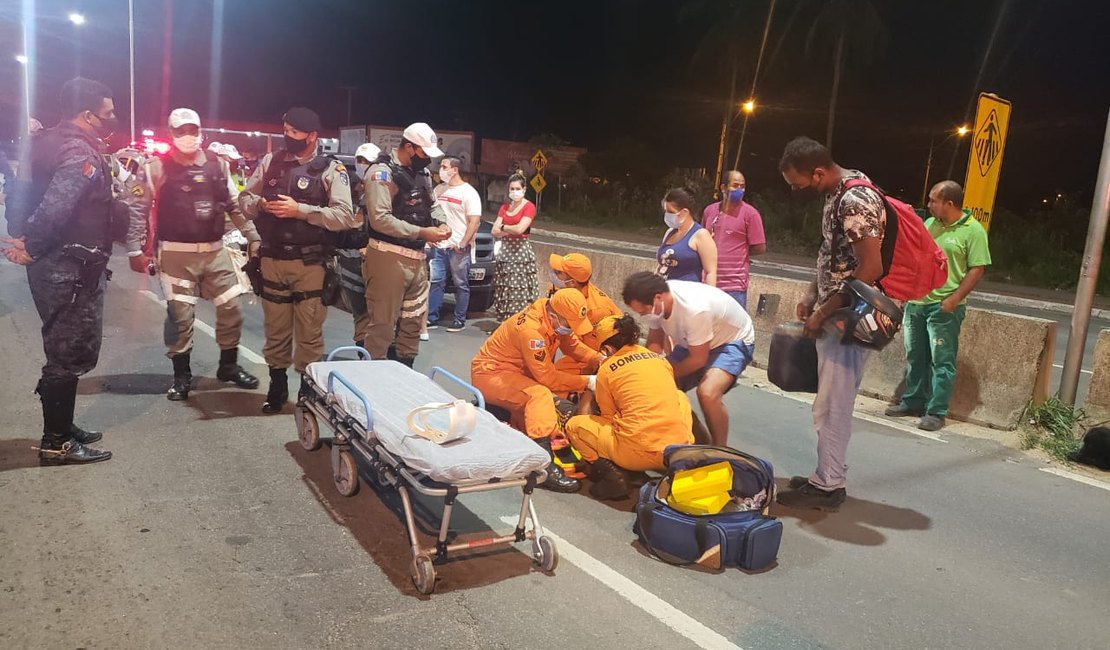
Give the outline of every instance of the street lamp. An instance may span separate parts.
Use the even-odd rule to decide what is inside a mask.
[[[19,54],[15,56],[15,60],[19,63],[24,65],[28,63],[28,59],[27,55]]]
[[[70,12],[68,15],[68,20],[76,26],[80,26],[85,24],[86,20],[85,15],[75,12]]]
[[[742,127],[736,155],[734,162],[733,169],[738,169],[742,150],[746,134],[746,130],[750,116],[754,113],[756,106],[754,98],[750,98],[740,105],[740,110],[744,115],[744,119]]]
[[[755,104],[754,99],[750,99],[741,104],[741,109],[744,113],[749,114],[753,113],[755,108]]]
[[[970,129],[965,125],[961,125],[954,130],[948,133],[948,135],[938,143],[935,143],[935,135],[931,135],[929,150],[925,172],[923,191],[921,203],[924,207],[927,201],[929,184],[929,178],[931,171],[931,167],[935,147],[942,146],[946,142],[953,137],[962,137],[969,133]]]

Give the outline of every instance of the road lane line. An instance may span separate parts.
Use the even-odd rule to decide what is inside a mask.
[[[1110,484],[1103,481],[1085,476],[1080,474],[1057,468],[1051,467],[1039,468],[1040,471],[1076,481],[1088,485],[1110,491]]]
[[[705,649],[744,650],[723,636],[673,606],[613,569],[557,535],[545,526],[544,533],[555,541],[559,556],[575,565],[631,603],[698,646]],[[518,517],[506,516],[500,519],[507,525],[514,526],[518,523]]]
[[[1090,370],[1082,369],[1081,368],[1080,373],[1085,374],[1092,374],[1094,373]],[[1062,371],[1063,367],[1062,364],[1053,364],[1053,368],[1061,369]]]
[[[949,441],[934,433],[913,428],[888,419],[864,413],[854,412],[852,417],[858,419],[938,442],[947,444]],[[764,386],[751,385],[754,389],[809,405],[813,404],[814,400],[784,392],[771,391]]]
[[[239,345],[240,355],[255,364],[260,365],[267,365],[264,358],[243,345]],[[209,336],[215,340],[216,336],[214,328],[198,318],[194,318],[194,327]],[[165,307],[167,302],[151,291],[143,289],[139,291],[156,303]]]

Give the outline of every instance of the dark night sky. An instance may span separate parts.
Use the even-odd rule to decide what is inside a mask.
[[[162,54],[168,7],[172,7],[172,50],[168,104],[194,106],[206,117],[277,122],[287,106],[302,103],[316,108],[330,127],[346,122],[346,85],[354,85],[353,122],[401,125],[422,119],[437,128],[472,130],[485,137],[525,139],[546,132],[595,150],[624,138],[647,142],[675,167],[713,167],[728,78],[717,57],[693,58],[715,15],[688,16],[683,2],[659,0],[528,1],[441,0],[136,0],[138,117],[141,125],[161,125]],[[889,45],[883,57],[845,68],[833,150],[840,163],[865,170],[886,187],[918,196],[930,137],[963,122],[969,102],[979,90],[993,91],[1013,101],[1014,109],[998,204],[1021,208],[1055,192],[1070,192],[1090,201],[1110,99],[1110,21],[1102,0],[1010,0],[979,89],[974,80],[1003,0],[873,0],[885,22]],[[796,134],[824,137],[832,65],[830,56],[805,58],[804,40],[820,0],[781,0],[767,52],[780,51],[765,67],[757,94],[760,108],[749,124],[743,166],[752,188],[781,182],[775,168],[783,143]],[[51,99],[60,83],[78,70],[112,85],[124,118],[127,111],[127,17],[125,0],[35,0],[38,40],[37,113],[53,122]],[[19,2],[5,0],[0,14],[0,82],[5,88],[0,109],[12,116],[19,96]],[[750,48],[740,62],[741,79],[751,73],[768,0],[719,1],[720,9],[736,3],[751,13],[750,22],[736,33]],[[222,61],[215,68],[212,53],[215,8],[223,6]],[[76,29],[63,19],[71,8],[86,13],[89,23]],[[954,139],[939,151],[935,165],[947,169]],[[801,4],[792,30],[782,35],[790,13]],[[209,91],[211,79],[218,79],[218,97]],[[962,171],[967,148],[956,165]]]

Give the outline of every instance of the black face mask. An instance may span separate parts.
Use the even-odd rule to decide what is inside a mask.
[[[299,156],[305,153],[308,148],[308,138],[302,139],[298,139],[288,135],[284,135],[283,138],[286,151],[295,156]]]
[[[101,140],[106,140],[118,130],[119,126],[119,122],[118,118],[112,117],[108,118],[104,118],[94,114],[97,119],[97,125],[94,125],[94,129]]]
[[[811,186],[804,188],[792,189],[792,198],[800,202],[807,203],[819,199],[823,193],[815,186]]]
[[[424,158],[417,156],[414,151],[410,161],[410,165],[413,170],[419,172],[424,170],[431,162],[431,158]]]

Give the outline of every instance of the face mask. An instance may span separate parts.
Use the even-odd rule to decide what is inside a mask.
[[[94,125],[94,129],[100,139],[106,140],[118,130],[119,124],[118,119],[114,117],[108,118],[103,118],[99,116],[95,116],[97,120],[97,125]]]
[[[678,213],[674,213],[666,212],[664,215],[664,222],[669,228],[676,229],[679,227],[679,217]]]
[[[419,172],[424,170],[431,162],[431,158],[423,158],[416,154],[415,149],[410,160],[410,167],[415,171]]]
[[[360,179],[363,178],[370,165],[361,163],[356,163],[355,168],[356,174]]]
[[[728,195],[729,201],[731,203],[739,203],[743,198],[745,194],[745,188],[737,188],[730,191]]]
[[[509,190],[508,194],[509,198],[513,201],[519,201],[524,198],[525,193],[523,189],[519,190]]]
[[[568,326],[562,326],[558,325],[559,321],[557,315],[550,311],[548,313],[549,319],[554,326],[554,332],[560,336],[567,336],[571,334],[573,330]]]
[[[439,169],[439,176],[440,180],[444,183],[449,183],[452,177],[450,171],[446,169]]]
[[[549,269],[549,273],[551,282],[556,288],[566,288],[566,284],[564,280],[560,279],[554,270]]]
[[[661,325],[664,320],[664,309],[662,303],[657,306],[653,300],[652,310],[651,313],[641,316],[641,319],[652,329],[660,329]]]
[[[302,139],[298,139],[288,135],[284,135],[284,145],[287,152],[295,156],[301,155],[305,153],[308,147],[308,138]]]
[[[821,196],[820,190],[815,186],[811,186],[804,188],[800,188],[792,190],[792,198],[800,202],[810,202],[817,199]]]
[[[176,149],[182,153],[188,155],[195,154],[199,149],[201,142],[199,136],[191,135],[184,135],[186,136],[174,137],[173,142]]]

